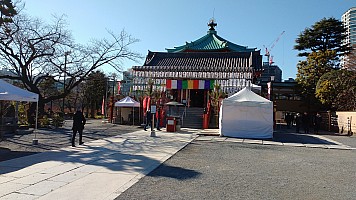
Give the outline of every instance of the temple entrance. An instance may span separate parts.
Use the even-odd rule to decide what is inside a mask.
[[[204,90],[200,89],[191,89],[190,92],[190,107],[204,107]]]

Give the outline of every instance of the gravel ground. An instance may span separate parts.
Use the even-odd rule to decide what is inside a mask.
[[[340,150],[313,148],[247,144],[236,143],[195,141],[176,154],[159,167],[123,193],[115,200],[142,199],[356,199],[356,162],[354,150]]]
[[[36,153],[41,152],[58,149],[64,147],[70,146],[71,135],[72,133],[71,128],[72,124],[72,120],[66,120],[66,121],[63,127],[51,130],[52,129],[39,129],[36,133],[36,137],[40,143],[37,145],[33,145],[32,141],[35,137],[34,133],[27,132],[22,134],[19,133],[6,135],[5,140],[0,141],[0,162],[6,160],[29,155]],[[139,130],[139,127],[135,126],[121,125],[106,123],[102,123],[101,120],[94,120],[88,119],[83,134],[83,141],[86,142],[99,139],[117,135],[122,134],[133,132]],[[76,144],[78,144],[79,135],[77,134],[77,140]]]

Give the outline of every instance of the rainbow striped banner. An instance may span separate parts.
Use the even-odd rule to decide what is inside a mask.
[[[166,89],[206,89],[204,90],[210,89],[214,89],[214,80],[175,80],[167,79],[166,82]]]

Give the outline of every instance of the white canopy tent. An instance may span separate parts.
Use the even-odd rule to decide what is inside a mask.
[[[220,125],[220,135],[223,136],[243,138],[260,139],[273,138],[273,102],[270,101],[256,94],[250,90],[245,88],[230,97],[223,100],[220,110],[220,120],[219,118]]]
[[[136,107],[140,107],[140,103],[131,98],[131,97],[128,96],[116,102],[115,103],[115,107],[126,107],[131,108],[132,106],[132,114],[133,112],[132,120],[133,126],[134,124],[134,118],[135,120],[134,112],[134,108]],[[121,110],[120,111],[121,113]]]
[[[11,84],[5,81],[0,79],[0,100],[17,101],[37,102],[36,113],[36,119],[35,129],[37,129],[38,108],[38,101],[39,95],[26,90],[22,89]]]

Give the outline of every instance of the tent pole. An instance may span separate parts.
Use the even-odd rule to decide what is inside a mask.
[[[38,102],[37,100],[36,107],[36,117],[35,122],[36,122],[35,127],[36,131],[38,127],[37,128],[38,116]],[[35,137],[36,139],[36,135],[35,133]]]

